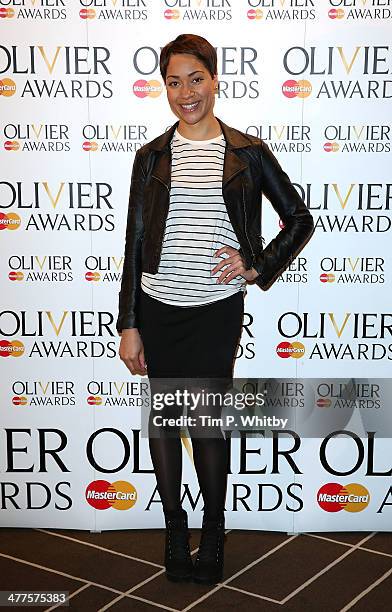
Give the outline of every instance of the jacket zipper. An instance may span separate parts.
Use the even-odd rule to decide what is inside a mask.
[[[160,182],[165,186],[169,193],[170,193],[170,191],[168,187],[164,181],[155,175],[152,174],[151,176]]]
[[[166,217],[164,226],[161,234],[160,247],[160,248],[157,259],[158,263],[158,268],[163,245],[163,238],[166,226],[166,222],[167,218]],[[157,180],[162,184],[164,185],[168,192],[170,199],[170,190],[166,183],[158,177],[152,174],[151,176]]]
[[[253,249],[247,232],[247,216],[245,202],[243,181],[241,181],[242,189],[242,198],[244,214],[244,226],[245,234],[249,244],[252,256],[252,260],[251,267],[253,267],[253,263],[255,262],[255,257]]]

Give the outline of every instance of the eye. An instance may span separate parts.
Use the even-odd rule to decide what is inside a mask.
[[[198,83],[204,80],[203,77],[195,77],[191,80],[194,81],[196,81]],[[170,87],[179,85],[177,81],[172,81],[168,83],[169,88]]]

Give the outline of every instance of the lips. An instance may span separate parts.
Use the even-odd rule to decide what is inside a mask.
[[[198,108],[200,101],[197,101],[197,102],[190,104],[188,104],[184,105],[180,104],[181,109],[186,112],[192,112],[196,110]]]

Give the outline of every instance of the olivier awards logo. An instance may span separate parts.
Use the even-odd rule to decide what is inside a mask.
[[[21,98],[36,99],[68,99],[111,98],[113,95],[111,78],[105,78],[111,75],[110,62],[110,52],[107,47],[97,46],[59,46],[50,48],[40,45],[32,45],[10,46],[0,45],[0,97],[9,97],[18,92]],[[18,87],[13,79],[17,79]]]
[[[81,20],[98,21],[112,23],[122,23],[132,21],[145,21],[148,19],[151,9],[150,5],[152,0],[79,0],[79,16]]]
[[[165,20],[172,21],[201,22],[214,22],[231,21],[233,16],[232,13],[232,0],[163,0],[163,16]]]
[[[249,8],[246,14],[248,20],[259,23],[268,22],[282,22],[286,23],[310,20],[311,21],[317,19],[317,0],[248,0],[247,4]]]
[[[366,99],[377,100],[389,99],[392,94],[392,81],[385,77],[391,70],[390,49],[386,46],[365,46],[359,45],[355,47],[331,46],[327,47],[315,46],[307,48],[296,46],[290,48],[285,51],[283,57],[283,68],[290,75],[289,79],[284,81],[282,88],[283,95],[289,98],[305,98],[312,94],[318,99],[328,100],[345,99],[362,100]]]
[[[331,8],[328,9],[328,18],[332,20],[363,21],[388,20],[392,18],[392,10],[389,0],[327,0]]]

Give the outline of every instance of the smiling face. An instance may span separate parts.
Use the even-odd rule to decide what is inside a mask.
[[[170,107],[173,112],[179,119],[189,125],[206,125],[214,118],[213,111],[216,89],[218,85],[217,75],[212,78],[206,67],[196,56],[188,54],[173,54],[170,58],[167,68],[166,77],[166,87],[168,100]]]

